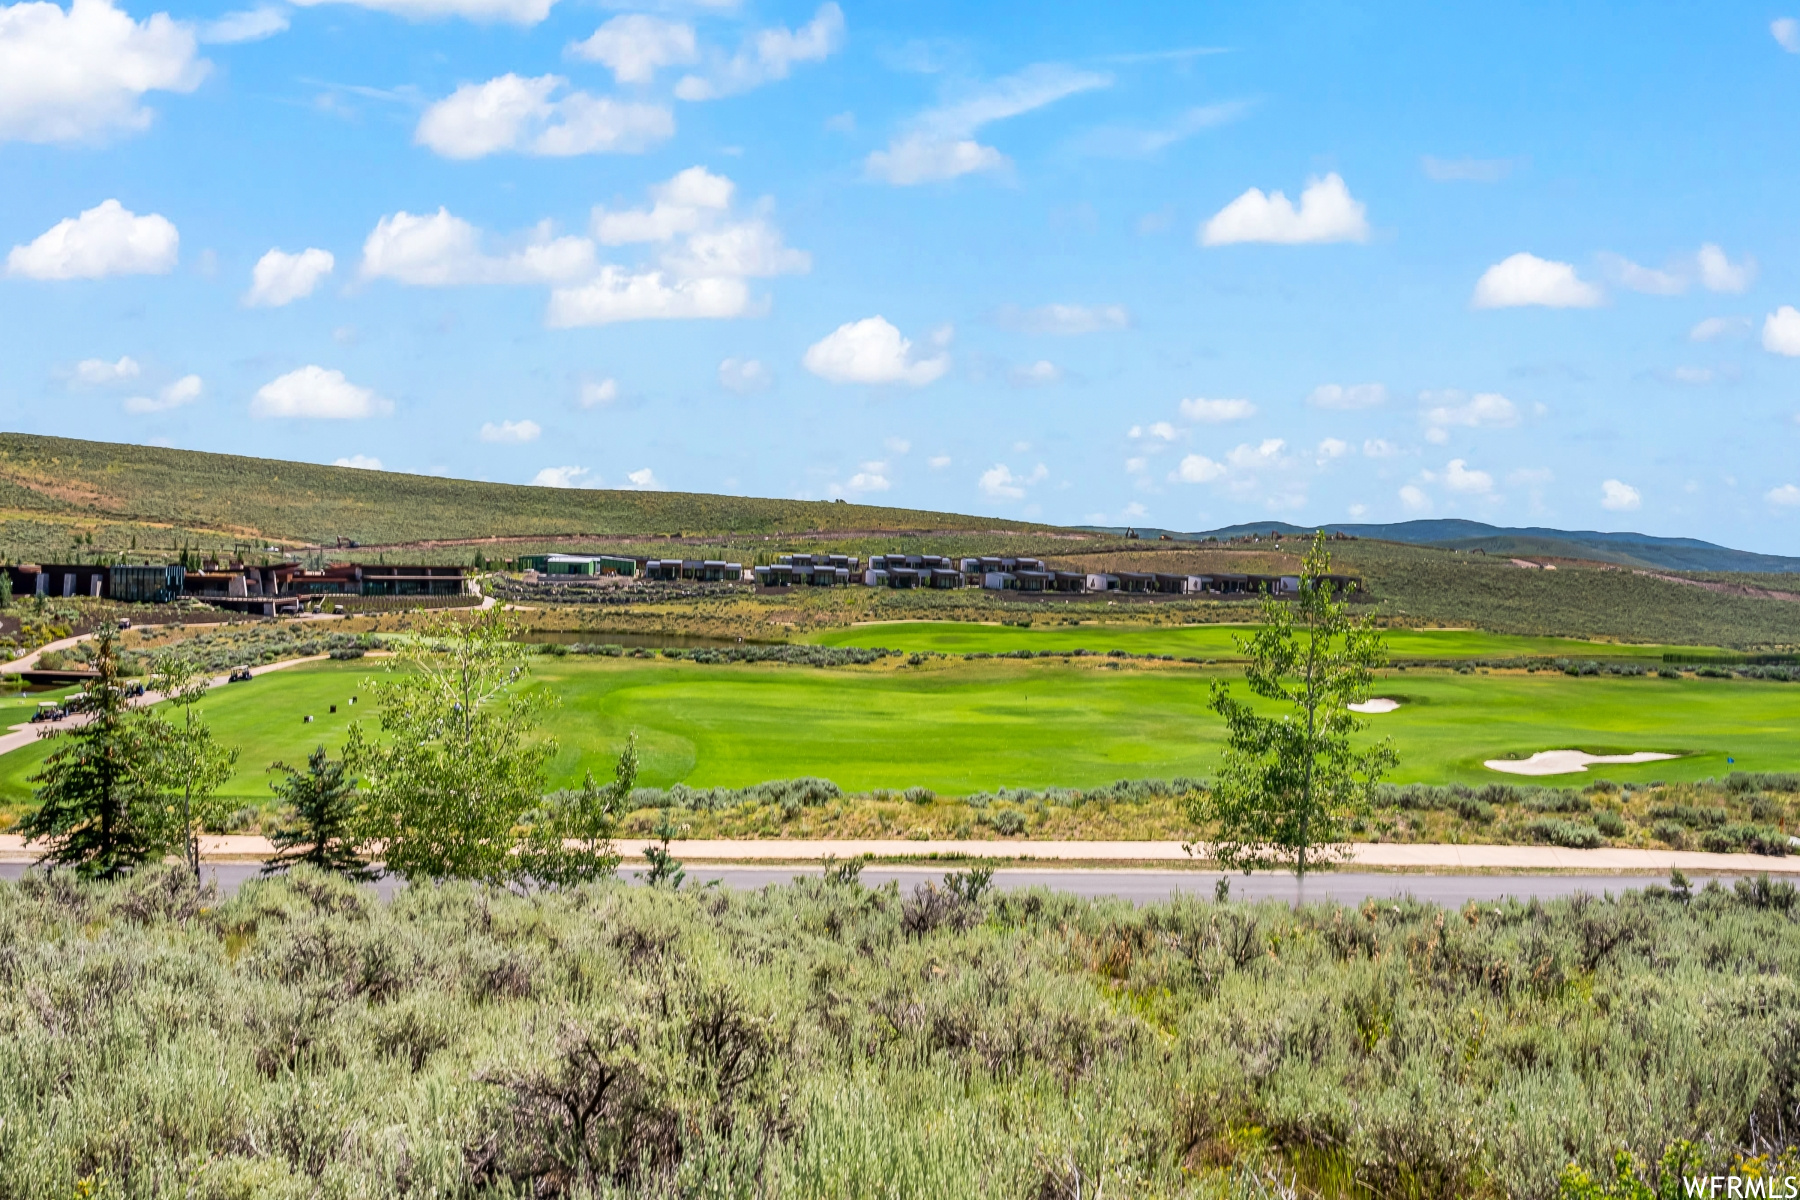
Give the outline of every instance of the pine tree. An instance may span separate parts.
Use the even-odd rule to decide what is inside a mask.
[[[351,830],[359,802],[355,779],[344,760],[330,760],[322,744],[309,755],[305,771],[278,762],[270,768],[284,774],[269,785],[285,803],[288,821],[269,836],[278,853],[264,864],[263,874],[281,872],[298,863],[306,863],[362,882],[375,876]]]
[[[184,828],[158,789],[161,738],[144,712],[130,709],[120,674],[113,632],[104,629],[97,640],[94,664],[98,674],[87,686],[89,719],[76,728],[48,735],[61,742],[30,781],[36,785],[37,809],[19,822],[19,832],[29,841],[47,843],[40,862],[72,866],[86,877],[111,878],[167,853],[180,842]]]

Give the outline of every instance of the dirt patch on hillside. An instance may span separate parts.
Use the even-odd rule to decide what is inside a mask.
[[[1748,585],[1698,580],[1641,570],[1636,570],[1634,574],[1648,578],[1702,589],[1720,594],[1794,602],[1800,602],[1800,593],[1776,590]]]

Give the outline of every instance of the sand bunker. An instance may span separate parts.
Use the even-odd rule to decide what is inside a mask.
[[[1632,764],[1673,759],[1678,755],[1655,752],[1640,752],[1622,755],[1593,755],[1577,750],[1564,749],[1538,752],[1523,760],[1487,760],[1484,765],[1493,770],[1520,775],[1541,776],[1585,772],[1590,764]]]
[[[1347,705],[1350,711],[1367,714],[1378,714],[1391,712],[1397,710],[1400,706],[1400,702],[1390,698],[1372,698],[1368,700]]]

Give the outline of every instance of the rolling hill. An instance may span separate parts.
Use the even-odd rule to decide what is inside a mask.
[[[926,531],[1032,531],[1047,527],[1025,522],[838,502],[762,499],[689,493],[531,487],[357,469],[171,449],[18,434],[0,434],[0,545],[13,556],[59,552],[81,538],[97,548],[152,550],[182,542],[210,546],[250,543],[333,546],[341,537],[369,546],[497,538],[592,538]]]
[[[1741,551],[1696,539],[1660,537],[1632,532],[1569,531],[1537,527],[1507,528],[1462,519],[1429,519],[1389,524],[1324,524],[1323,529],[1363,538],[1511,556],[1565,557],[1615,563],[1625,566],[1666,570],[1784,573],[1800,572],[1800,558]],[[1155,537],[1166,532],[1176,540],[1222,539],[1274,532],[1294,536],[1310,534],[1316,527],[1273,521],[1237,525],[1195,533],[1139,528],[1140,536]],[[1120,532],[1124,530],[1094,528],[1094,532]]]

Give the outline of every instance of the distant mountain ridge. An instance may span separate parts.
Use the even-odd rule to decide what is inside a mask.
[[[1741,551],[1697,539],[1661,537],[1631,532],[1572,531],[1540,527],[1500,527],[1464,519],[1425,519],[1389,524],[1356,524],[1328,523],[1321,526],[1302,526],[1280,521],[1246,523],[1198,533],[1136,527],[1141,536],[1157,537],[1165,533],[1177,540],[1221,539],[1274,531],[1284,536],[1303,536],[1319,528],[1365,538],[1523,557],[1566,557],[1612,562],[1628,566],[1670,570],[1787,573],[1800,572],[1800,558]],[[1125,527],[1092,527],[1095,531],[1120,532]]]

